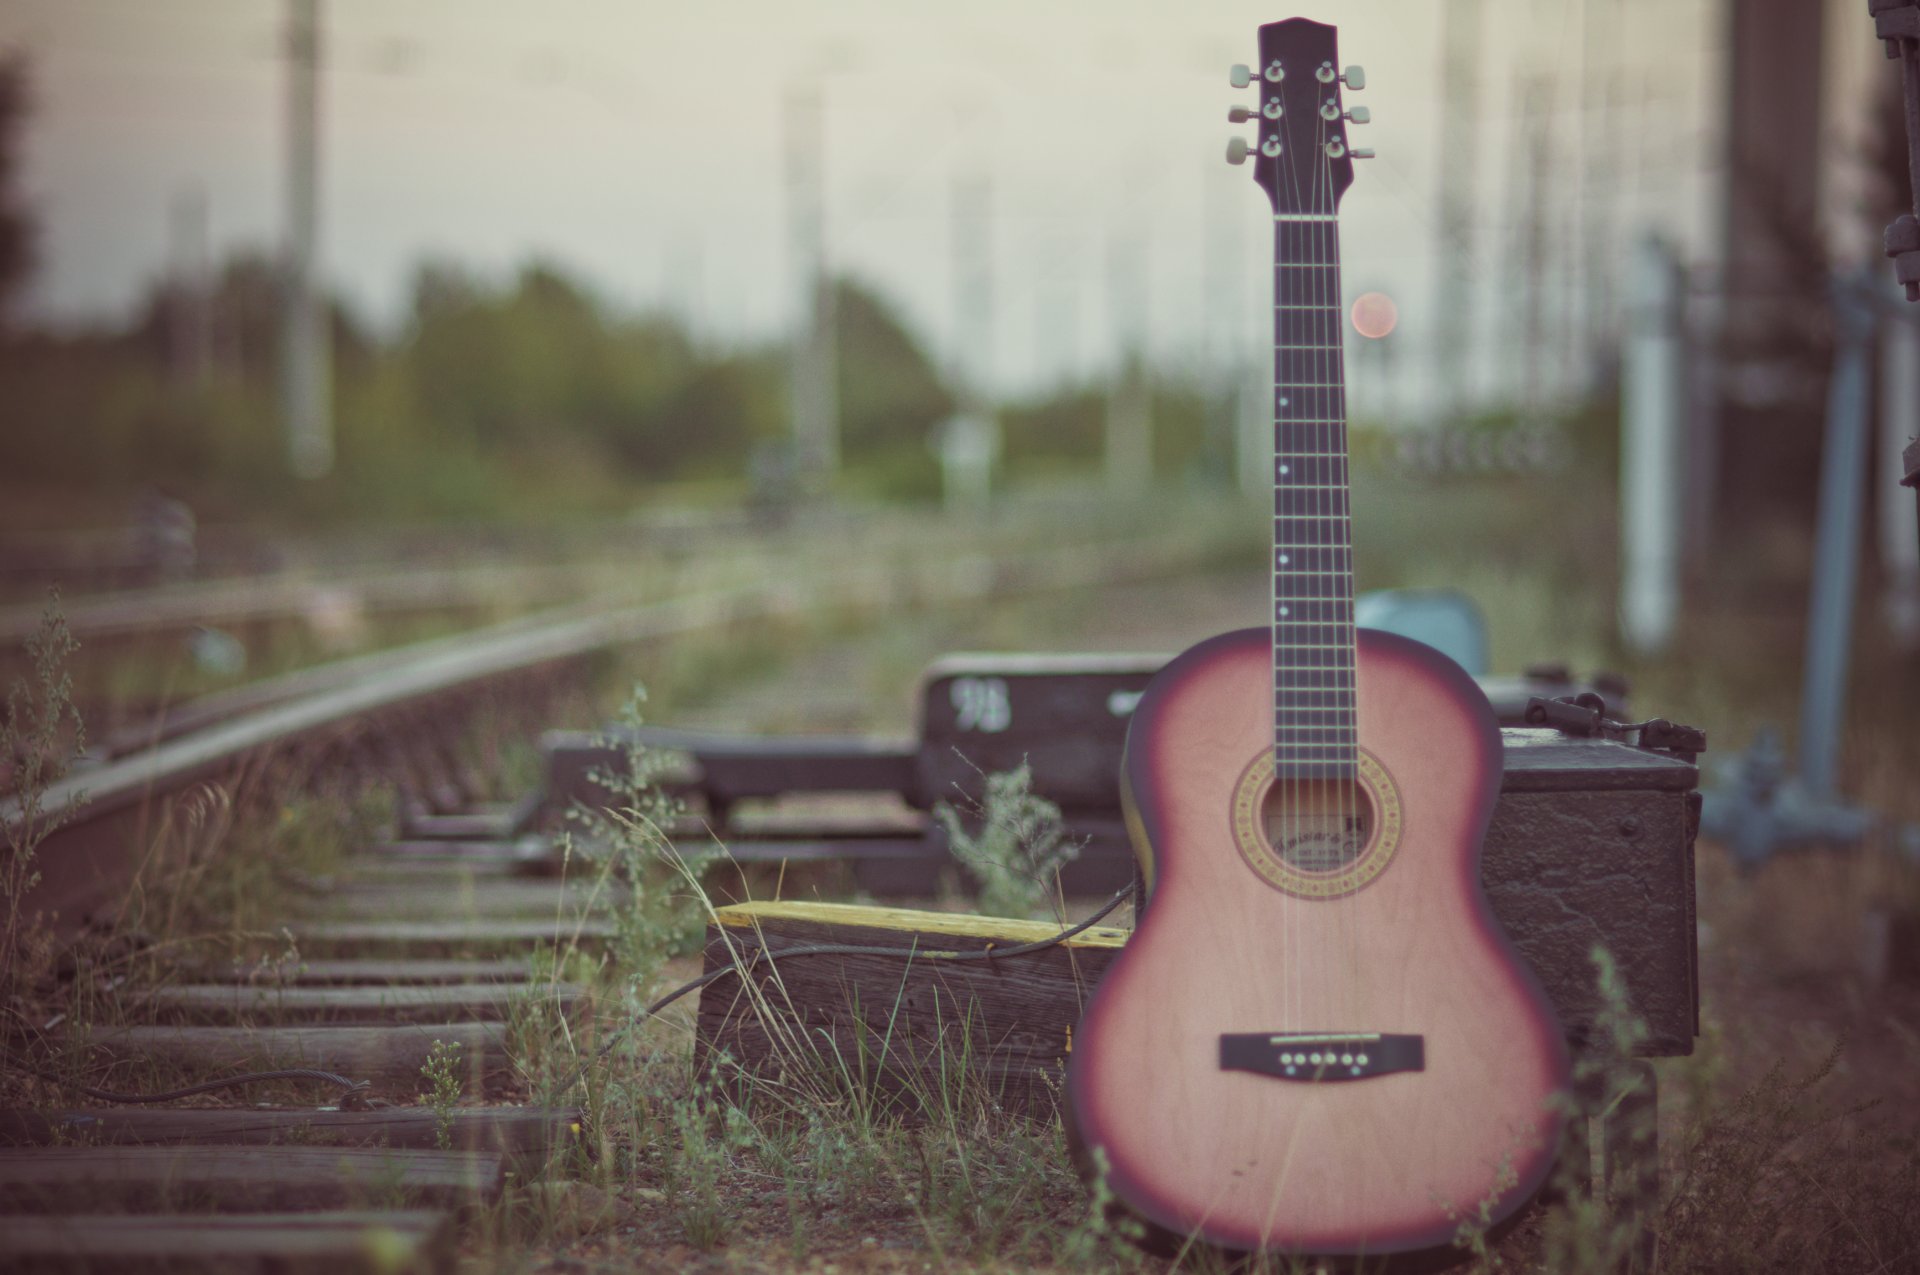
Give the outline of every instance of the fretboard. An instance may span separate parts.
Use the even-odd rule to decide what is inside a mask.
[[[1275,283],[1275,399],[1273,589],[1275,771],[1280,776],[1352,778],[1356,763],[1352,551],[1349,506],[1341,293],[1337,224],[1330,215],[1322,220],[1287,216],[1276,220]]]

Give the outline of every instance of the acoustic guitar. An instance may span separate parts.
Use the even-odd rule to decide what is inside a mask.
[[[1480,848],[1502,774],[1502,740],[1489,702],[1463,669],[1429,646],[1354,626],[1337,207],[1353,176],[1341,87],[1360,88],[1359,68],[1338,71],[1334,27],[1296,18],[1260,27],[1258,66],[1233,77],[1258,86],[1259,106],[1233,115],[1259,121],[1253,173],[1274,208],[1275,421],[1272,626],[1219,635],[1184,652],[1155,677],[1131,716],[1122,771],[1123,801],[1147,889],[1137,929],[1094,995],[1071,1044],[1066,1117],[1078,1160],[1160,1242],[1330,1257],[1405,1254],[1449,1246],[1462,1216],[1509,1217],[1541,1184],[1556,1152],[1561,1123],[1553,1097],[1568,1084],[1567,1048],[1549,1002],[1493,917],[1479,881]]]

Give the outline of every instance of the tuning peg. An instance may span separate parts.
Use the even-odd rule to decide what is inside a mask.
[[[1249,155],[1249,145],[1245,138],[1234,135],[1228,141],[1226,156],[1229,163],[1235,165],[1243,164]]]
[[[1370,122],[1370,110],[1364,106],[1356,106],[1345,113],[1347,119],[1357,125],[1363,125]]]
[[[1230,82],[1233,88],[1247,88],[1252,80],[1252,71],[1244,64],[1234,64],[1230,69]]]
[[[1361,90],[1365,88],[1366,80],[1364,69],[1358,65],[1351,65],[1346,68],[1345,74],[1340,77],[1350,90]]]
[[[1245,123],[1253,118],[1253,111],[1249,108],[1240,106],[1230,107],[1228,118],[1230,123]]]
[[[1350,158],[1355,160],[1376,158],[1376,151],[1372,148],[1353,148],[1349,150],[1348,154]]]

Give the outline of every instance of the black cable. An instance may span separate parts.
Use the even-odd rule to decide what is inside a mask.
[[[990,946],[981,950],[965,950],[870,946],[853,944],[811,944],[776,950],[756,944],[747,958],[708,972],[681,985],[647,1006],[637,1017],[596,1052],[594,1062],[604,1057],[619,1043],[625,1033],[685,995],[728,976],[749,974],[762,960],[772,963],[788,958],[823,955],[879,956],[912,960],[918,958],[948,962],[991,960],[1014,957],[1056,946],[1091,928],[1135,894],[1137,882],[1130,882],[1091,915],[1054,935],[1005,948]],[[556,1091],[564,1094],[584,1077],[588,1065],[583,1065]]]
[[[0,1064],[19,1073],[30,1075],[50,1084],[100,1101],[121,1104],[153,1104],[224,1089],[279,1080],[309,1080],[331,1085],[348,1094],[366,1090],[371,1082],[354,1081],[327,1071],[315,1069],[291,1069],[248,1073],[155,1094],[128,1094],[94,1088],[10,1059],[0,1060]]]

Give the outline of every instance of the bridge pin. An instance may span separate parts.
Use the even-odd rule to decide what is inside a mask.
[[[1354,1056],[1350,1054],[1343,1054],[1340,1060],[1342,1064],[1351,1066],[1354,1062]]]
[[[1369,1059],[1367,1055],[1363,1053],[1356,1057],[1355,1062],[1362,1067],[1368,1065]]]
[[[1315,1065],[1319,1065],[1322,1061],[1322,1055],[1316,1052],[1309,1055],[1309,1062]]]

